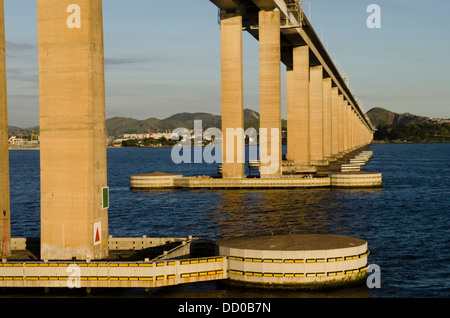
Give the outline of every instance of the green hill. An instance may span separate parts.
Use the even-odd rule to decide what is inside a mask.
[[[172,131],[177,128],[181,127],[189,129],[194,129],[194,120],[201,120],[204,129],[211,127],[221,128],[221,115],[217,115],[201,112],[190,113],[184,112],[176,114],[164,119],[150,118],[143,120],[125,117],[114,117],[106,120],[106,125],[108,136],[115,137],[119,137],[124,134],[146,134],[149,130],[153,133]],[[20,137],[24,137],[39,133],[39,126],[28,128],[21,128],[13,126],[9,126],[9,136],[14,135]],[[251,127],[259,128],[259,113],[249,109],[244,109],[244,119],[246,128]]]
[[[422,123],[418,124],[414,123],[409,123],[407,124],[395,124],[380,126],[374,134],[374,140],[388,142],[450,142],[450,123]]]
[[[389,142],[399,142],[450,142],[450,120],[435,119],[427,117],[414,115],[407,113],[399,114],[382,108],[376,107],[368,111],[367,115],[377,130],[374,134],[374,140]]]
[[[150,118],[143,120],[131,119],[133,118],[117,117],[111,118],[106,120],[106,124],[108,135],[111,136],[118,137],[124,134],[144,134],[149,131],[153,133],[171,131],[177,128],[181,127],[189,129],[194,129],[194,120],[202,120],[203,127],[220,127],[221,120],[221,116],[204,113],[180,113],[171,116],[165,119]]]
[[[28,128],[21,128],[14,126],[9,126],[8,128],[8,132],[9,136],[15,135],[16,136],[30,136],[35,134],[39,134],[39,126],[32,127]]]
[[[148,132],[149,129],[152,133],[160,132],[172,131],[175,129],[181,127],[189,129],[194,129],[194,120],[201,120],[204,129],[211,127],[221,128],[221,116],[202,112],[198,112],[192,113],[184,112],[182,113],[178,113],[164,119],[149,118],[145,120],[140,120],[123,117],[115,117],[106,120],[108,135],[118,137],[124,134],[143,134]],[[245,126],[259,128],[259,113],[249,109],[244,109],[244,116]]]
[[[413,115],[408,113],[399,114],[379,107],[371,108],[367,113],[367,115],[375,127],[380,127],[385,125],[414,123],[417,124],[433,122],[430,118],[422,116]]]
[[[393,140],[406,140],[419,142],[428,141],[450,141],[450,120],[438,120],[422,116],[413,115],[408,113],[399,114],[380,107],[374,107],[366,113],[372,123],[377,129],[374,136],[376,140],[392,141]],[[201,112],[197,112],[193,113],[183,112],[171,116],[164,119],[150,118],[143,120],[124,117],[117,117],[106,119],[106,125],[108,136],[112,138],[116,138],[120,137],[124,134],[146,134],[149,130],[153,133],[172,131],[177,128],[181,127],[189,129],[194,129],[194,120],[202,120],[202,125],[204,129],[214,127],[221,129],[221,115],[217,115]],[[260,114],[250,109],[244,109],[244,129],[251,127],[259,129]],[[10,125],[9,130],[9,135],[28,138],[32,135],[39,133],[39,126],[24,129]],[[286,130],[286,120],[282,119],[282,129]]]

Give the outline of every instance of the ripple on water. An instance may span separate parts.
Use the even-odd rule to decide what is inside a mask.
[[[176,165],[170,161],[170,148],[132,149],[108,149],[108,181],[110,188],[109,230],[112,236],[197,236],[214,239],[246,235],[301,233],[312,233],[348,235],[366,239],[370,250],[369,261],[380,266],[381,272],[382,288],[369,290],[342,290],[332,292],[336,296],[359,295],[363,297],[449,297],[450,265],[449,255],[450,219],[447,214],[450,203],[450,148],[448,144],[374,144],[368,148],[375,153],[363,170],[381,172],[383,176],[383,189],[358,190],[317,189],[208,191],[204,190],[176,190],[139,192],[129,191],[129,175],[156,171],[181,173],[185,175],[200,175],[217,172],[216,166],[204,164]],[[36,237],[40,235],[39,174],[39,151],[10,151],[12,235],[16,237]],[[232,297],[243,294],[260,296],[260,292],[246,290],[222,289],[215,284],[206,284],[196,290],[193,286],[181,288],[179,295],[194,295],[204,287],[209,295],[226,295]],[[308,293],[285,293],[286,297],[315,297]],[[280,296],[266,291],[269,296]]]

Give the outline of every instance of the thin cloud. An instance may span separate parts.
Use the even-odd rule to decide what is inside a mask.
[[[141,58],[105,58],[104,61],[105,65],[122,65],[131,64],[144,63],[148,61],[147,59]]]
[[[39,76],[33,72],[35,74],[31,74],[31,72],[27,72],[22,69],[14,68],[7,68],[7,80],[15,80],[19,81],[28,82],[38,83],[39,81]]]
[[[33,50],[37,49],[37,45],[32,43],[22,43],[16,42],[6,41],[6,49],[9,50],[21,50],[19,51],[28,50]]]
[[[6,41],[6,55],[8,58],[19,59],[32,60],[36,60],[38,54],[37,45],[33,43],[29,43],[25,42],[25,43]]]

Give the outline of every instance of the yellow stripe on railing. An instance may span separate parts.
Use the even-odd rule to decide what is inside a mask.
[[[342,257],[320,258],[314,258],[303,260],[305,259],[266,259],[256,258],[233,256],[229,256],[227,259],[237,261],[253,262],[274,263],[283,263],[281,262],[288,263],[319,263],[334,262],[338,261],[351,260],[366,257],[371,253],[368,251],[358,255],[353,255]]]

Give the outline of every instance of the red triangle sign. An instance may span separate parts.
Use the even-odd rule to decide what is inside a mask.
[[[98,228],[96,229],[95,242],[99,242],[100,241],[100,237],[99,230]]]
[[[93,242],[94,245],[101,244],[101,222],[98,222],[93,224],[94,239]]]

